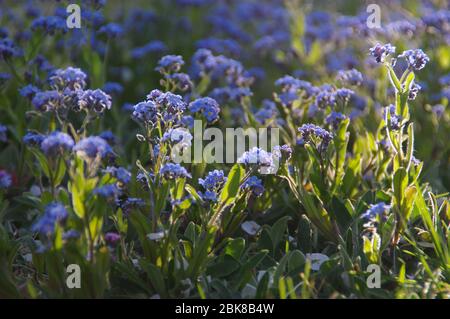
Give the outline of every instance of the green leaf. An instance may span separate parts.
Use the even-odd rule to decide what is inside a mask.
[[[410,123],[408,126],[407,133],[408,131],[408,141],[406,157],[406,162],[407,170],[409,170],[411,163],[413,155],[414,147],[414,130],[413,123]]]
[[[274,249],[274,252],[281,242],[286,232],[287,228],[287,222],[292,218],[288,216],[284,216],[277,221],[275,223],[271,228],[271,232],[270,232],[272,240],[273,246],[273,251]]]
[[[227,180],[224,186],[220,196],[220,201],[225,207],[233,202],[239,191],[240,184],[245,174],[245,170],[243,168],[240,164],[235,164],[231,169],[228,175]]]
[[[395,171],[393,181],[394,198],[397,205],[400,207],[405,193],[406,188],[408,184],[408,176],[406,171],[405,168],[401,167]]]
[[[239,260],[245,248],[245,240],[242,238],[238,238],[234,239],[230,239],[226,247],[225,248],[225,254],[229,255],[231,256],[237,260]]]

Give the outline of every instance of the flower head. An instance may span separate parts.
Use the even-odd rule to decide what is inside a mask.
[[[61,91],[67,88],[71,90],[76,90],[83,89],[86,85],[86,80],[87,76],[82,70],[78,68],[69,67],[65,69],[56,69],[53,73],[49,78],[49,82],[51,86]]]
[[[61,96],[58,91],[54,90],[50,90],[52,91],[47,91],[37,92],[35,95],[32,99],[32,103],[35,108],[40,111],[45,112],[52,110],[56,110],[60,105],[61,101],[62,101]]]
[[[62,223],[68,218],[68,213],[66,209],[62,203],[57,202],[53,202],[45,207],[44,213],[36,222],[32,227],[32,231],[38,232],[44,235],[48,235],[53,233],[55,228],[55,223]]]
[[[50,134],[44,138],[40,144],[40,147],[43,153],[47,156],[55,156],[64,152],[65,151],[69,151],[73,149],[74,143],[73,139],[68,134],[57,131],[55,131]]]
[[[4,189],[9,188],[12,184],[12,178],[10,174],[4,170],[0,170],[0,189]]]
[[[191,178],[191,174],[188,173],[186,169],[179,164],[170,163],[166,163],[161,167],[160,172],[160,174],[165,177],[164,178],[168,179],[187,178]]]
[[[382,45],[378,42],[375,46],[369,49],[370,53],[375,59],[377,63],[381,63],[385,61],[386,57],[391,54],[394,54],[396,48],[389,43],[387,44]]]
[[[384,203],[385,202],[381,202],[376,204],[371,204],[369,208],[365,213],[361,215],[361,218],[369,220],[369,219],[373,219],[377,216],[381,216],[382,217],[390,211],[391,207],[391,206]]]
[[[219,118],[220,109],[219,105],[215,99],[208,97],[203,97],[205,98],[201,98],[197,99],[189,104],[189,110],[193,113],[200,113],[204,115],[208,123],[211,123],[215,121]]]
[[[100,137],[96,136],[92,136],[90,137],[84,138],[75,145],[73,149],[78,155],[86,160],[93,160],[99,158],[101,159],[109,155],[113,154],[112,149],[106,141]]]
[[[208,174],[204,179],[200,178],[199,179],[198,181],[201,186],[206,190],[217,190],[221,187],[223,186],[227,179],[224,175],[224,172],[221,170],[213,170],[208,173]]]
[[[262,185],[262,180],[255,176],[251,176],[246,180],[242,186],[243,189],[247,189],[251,191],[255,196],[261,196],[265,190],[263,184]]]
[[[430,61],[429,57],[420,49],[416,49],[414,50],[407,50],[405,51],[400,55],[397,57],[405,58],[408,64],[408,67],[413,70],[420,70],[424,68],[426,64]]]
[[[182,57],[178,55],[167,55],[165,56],[164,56],[159,60],[158,65],[155,69],[157,71],[161,73],[165,73],[178,72],[180,69],[183,64],[184,66],[184,62]]]
[[[106,109],[110,109],[112,105],[111,96],[99,89],[94,90],[78,91],[78,105],[79,109],[84,109],[91,110],[97,113],[102,113]]]

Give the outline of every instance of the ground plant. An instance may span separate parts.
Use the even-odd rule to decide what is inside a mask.
[[[450,142],[450,3],[438,0],[344,1],[272,0],[200,0],[104,1],[0,0],[0,298],[346,298],[450,298]]]

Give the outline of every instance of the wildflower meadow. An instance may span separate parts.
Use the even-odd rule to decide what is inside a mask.
[[[23,0],[0,0],[0,298],[4,298],[285,299],[329,298],[346,299],[392,298],[443,299],[450,298],[450,3],[444,0],[386,1],[231,0],[154,0],[150,1],[88,0],[81,1]]]

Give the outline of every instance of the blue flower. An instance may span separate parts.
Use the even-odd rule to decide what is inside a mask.
[[[128,184],[131,180],[131,174],[129,171],[122,167],[107,167],[104,171],[104,173],[108,173],[109,174],[113,177],[117,178],[120,182],[124,184]]]
[[[0,125],[0,142],[6,142],[7,140],[7,131],[8,131],[7,127],[1,124]]]
[[[389,43],[387,44],[382,45],[378,42],[375,46],[369,49],[370,53],[373,57],[375,57],[376,62],[379,63],[384,62],[386,57],[391,54],[394,54],[396,48]]]
[[[350,69],[352,70],[342,70],[338,71],[338,73],[336,77],[336,79],[347,85],[359,86],[363,82],[363,78],[362,73],[355,69]]]
[[[262,149],[257,147],[254,147],[248,151],[244,152],[237,160],[237,162],[246,166],[256,166],[259,172],[263,174],[268,174],[272,173],[276,170],[274,158],[273,154]]]
[[[326,121],[326,123],[330,125],[336,130],[341,122],[345,119],[346,119],[346,116],[343,114],[339,112],[334,112],[333,110],[327,117],[325,121]]]
[[[200,113],[204,115],[208,123],[211,123],[215,121],[219,118],[220,109],[219,105],[215,99],[208,97],[203,97],[205,98],[201,98],[197,99],[189,104],[189,110],[193,113]]]
[[[224,172],[221,170],[215,170],[210,172],[209,172],[205,179],[199,178],[198,183],[206,190],[216,190],[223,186],[225,183],[227,179],[224,175]]]
[[[170,163],[166,163],[161,167],[160,172],[160,174],[165,177],[164,178],[168,179],[185,178],[192,178],[191,174],[188,173],[186,169],[179,164]]]
[[[150,42],[142,47],[136,48],[131,51],[131,56],[136,59],[142,58],[148,54],[153,53],[159,53],[167,51],[167,46],[161,41],[156,40]]]
[[[297,130],[302,134],[301,141],[302,144],[306,143],[310,143],[314,139],[312,138],[318,139],[322,142],[318,146],[318,152],[322,152],[326,150],[333,137],[331,133],[324,129],[313,124],[309,124],[304,124]]]
[[[5,60],[7,60],[13,57],[23,56],[22,55],[23,53],[21,49],[20,49],[16,46],[15,45],[13,41],[7,38],[3,38],[5,39],[0,39],[0,59]]]
[[[369,208],[366,212],[361,215],[361,218],[366,219],[368,220],[373,219],[377,216],[384,217],[382,216],[390,212],[391,206],[384,203],[385,202],[381,202],[376,204],[371,204]]]
[[[45,136],[39,133],[35,133],[30,131],[28,131],[21,141],[27,145],[32,146],[36,146],[40,147],[41,144],[45,137]]]
[[[178,72],[180,69],[183,64],[184,66],[184,62],[182,57],[178,55],[166,55],[159,60],[158,65],[155,69],[157,71],[161,73],[165,73]]]
[[[47,91],[37,92],[33,98],[32,103],[35,108],[40,111],[45,112],[52,110],[57,110],[60,105],[62,100],[61,96],[58,91],[54,90],[50,90],[52,91]]]
[[[133,107],[134,109],[132,116],[135,120],[144,124],[150,124],[152,125],[156,123],[158,114],[158,110],[156,104],[152,101],[144,101],[146,102],[141,102],[137,104]]]
[[[68,134],[56,131],[50,134],[44,138],[40,144],[40,147],[43,153],[48,156],[55,156],[64,152],[65,151],[69,151],[73,149],[74,144],[73,140]]]
[[[36,86],[30,84],[23,87],[19,90],[19,94],[24,97],[25,97],[30,100],[40,91]]]
[[[400,58],[400,57],[405,58],[408,64],[408,68],[412,69],[413,70],[420,70],[424,68],[426,64],[430,61],[429,57],[420,49],[417,49],[413,50],[408,50],[404,51],[401,55],[397,56]]]
[[[213,191],[207,190],[204,192],[199,191],[198,193],[199,195],[204,201],[209,202],[217,202],[217,193]]]
[[[114,184],[110,184],[99,187],[98,187],[93,190],[93,194],[100,196],[107,199],[111,199],[115,200],[120,194],[121,192],[119,188]]]
[[[243,190],[247,189],[251,191],[255,196],[261,196],[265,190],[263,184],[262,185],[262,180],[255,176],[251,176],[246,180],[242,186]]]
[[[411,100],[415,100],[415,97],[416,99],[418,93],[422,88],[421,86],[413,81],[409,89],[408,99]]]
[[[266,99],[261,103],[263,103],[262,107],[255,113],[255,118],[259,123],[263,124],[267,122],[269,120],[274,118],[278,115],[278,111],[275,103],[272,101]]]
[[[118,233],[113,232],[109,232],[104,235],[105,242],[112,246],[116,245],[118,241],[119,241],[121,237]]]
[[[66,209],[62,203],[57,202],[53,202],[45,207],[44,213],[33,225],[31,229],[35,232],[38,232],[44,235],[48,235],[53,233],[55,228],[55,223],[59,223],[61,224],[67,219],[68,213]]]
[[[106,109],[110,109],[112,105],[111,97],[100,89],[92,90],[78,91],[78,108],[83,109],[92,110],[98,113],[102,113]]]
[[[80,233],[76,230],[72,229],[63,233],[63,237],[62,235],[63,240],[67,240],[79,238],[80,237]]]
[[[141,198],[137,198],[129,197],[125,199],[117,199],[115,204],[123,210],[124,214],[128,215],[134,207],[135,208],[136,208],[144,206],[145,204],[144,200],[141,199]]]
[[[0,189],[4,189],[9,188],[12,184],[12,178],[10,174],[4,170],[0,170]]]
[[[99,138],[100,137],[105,140],[111,145],[115,145],[117,142],[117,137],[109,130],[105,131],[103,131],[103,132],[99,134]]]
[[[93,160],[98,158],[102,159],[109,155],[112,155],[113,153],[112,149],[106,141],[100,137],[96,136],[92,136],[90,137],[84,138],[75,145],[73,149],[78,155],[87,160]]]
[[[339,100],[343,102],[343,103],[347,103],[354,94],[354,91],[346,88],[339,88],[333,93],[335,97],[335,100]]]
[[[31,25],[31,29],[34,31],[35,30],[41,29],[46,33],[52,35],[53,35],[58,32],[65,33],[68,31],[67,25],[66,24],[66,20],[61,17],[57,16],[47,16],[45,17],[39,17],[34,20]]]
[[[180,91],[188,91],[192,89],[193,85],[193,84],[188,74],[182,73],[173,73],[175,74],[170,74],[166,75],[166,78],[172,81]]]
[[[114,38],[120,36],[124,33],[123,27],[119,24],[115,23],[109,23],[109,24],[102,26],[98,31],[99,34],[105,34],[109,37]]]
[[[316,97],[315,103],[318,108],[324,109],[329,106],[333,108],[336,104],[336,99],[337,95],[333,92],[330,90],[325,89],[320,92]]]
[[[49,77],[49,81],[50,85],[56,89],[63,90],[67,88],[71,90],[77,90],[82,89],[86,86],[86,82],[87,76],[82,70],[78,68],[69,67],[65,69],[59,69],[55,70],[51,76]]]
[[[120,83],[114,82],[106,82],[103,87],[103,91],[107,93],[108,94],[116,94],[118,95],[122,93],[123,91],[123,87]]]

